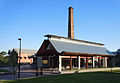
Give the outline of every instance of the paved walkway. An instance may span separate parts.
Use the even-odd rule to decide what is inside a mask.
[[[36,70],[21,70],[20,74],[20,78],[25,78],[36,77]],[[12,74],[3,74],[5,75],[0,75],[0,80],[14,80],[14,75]],[[57,71],[56,73],[52,71],[43,71],[43,76],[56,75],[58,75]],[[16,73],[15,78],[16,79],[18,79],[18,73]],[[37,76],[40,77],[40,74]]]
[[[13,70],[9,67],[0,67],[0,69],[4,69],[10,71],[11,71]]]
[[[31,70],[26,66],[20,68],[23,68],[21,69],[21,73],[20,77],[23,78],[36,77],[36,70]],[[75,71],[62,71],[61,74],[66,74],[75,73],[88,72],[93,72],[100,71],[111,70],[111,68],[102,68],[98,69],[90,69]],[[14,78],[13,74],[7,74],[3,75],[0,75],[0,80],[14,80]],[[61,75],[57,72],[59,71],[55,71],[45,70],[43,72],[43,76],[56,75]],[[120,67],[115,67],[117,68],[112,68],[112,70],[119,69],[120,69]],[[17,78],[18,76],[18,74],[16,74],[15,77],[15,79],[19,79]],[[40,73],[39,76],[40,78]],[[25,67],[25,68],[24,69],[24,67]]]
[[[36,70],[34,70],[30,69],[30,66],[28,65],[23,65],[25,66],[21,66],[20,78],[27,78],[32,77],[36,77]],[[14,75],[12,74],[3,74],[5,75],[0,75],[0,80],[14,80]],[[58,71],[45,71],[47,70],[43,71],[43,76],[54,75],[58,75]],[[8,68],[4,67],[0,69],[5,69],[9,70],[11,68],[6,67]],[[18,73],[16,73],[15,78],[16,79],[18,79]],[[37,76],[40,77],[40,74]]]
[[[91,72],[104,71],[111,70],[111,68],[103,68],[91,69],[93,68],[89,69],[80,70],[72,71],[62,71],[61,74],[65,74],[76,73],[80,73],[87,72]],[[114,67],[116,68],[112,68],[112,70],[116,70],[119,69],[120,71],[120,67]]]

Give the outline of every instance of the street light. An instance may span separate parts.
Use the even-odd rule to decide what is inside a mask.
[[[34,58],[36,59],[36,76],[38,76],[38,71],[37,60],[37,56],[36,53]]]
[[[21,38],[18,38],[18,39],[20,42],[19,54],[19,66],[18,64],[19,69],[18,74],[18,78],[20,78],[20,64],[21,52]]]

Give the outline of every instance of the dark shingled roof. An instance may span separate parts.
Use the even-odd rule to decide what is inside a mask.
[[[119,50],[118,48],[117,53],[120,53],[120,49]]]

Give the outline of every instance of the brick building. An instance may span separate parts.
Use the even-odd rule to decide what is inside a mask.
[[[31,64],[33,62],[33,58],[29,58],[29,56],[35,55],[37,51],[38,50],[28,49],[21,49],[21,53],[20,62],[26,64],[27,63]],[[19,57],[19,49],[16,48],[14,49],[18,54]],[[9,50],[9,55],[13,50],[13,49],[11,50]]]

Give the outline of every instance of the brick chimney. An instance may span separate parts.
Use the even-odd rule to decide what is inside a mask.
[[[69,13],[68,22],[68,38],[74,39],[74,29],[73,16],[73,8],[71,7],[67,8],[69,9]]]

